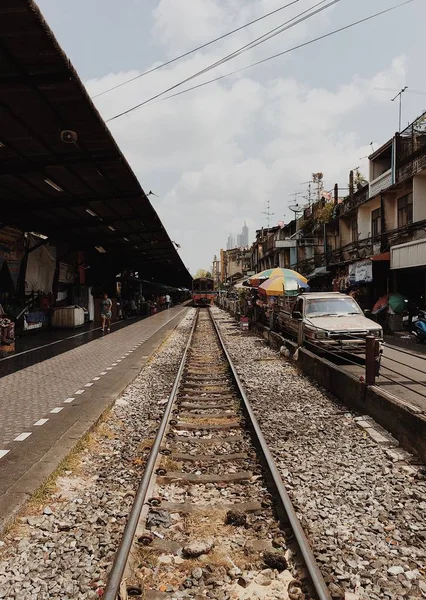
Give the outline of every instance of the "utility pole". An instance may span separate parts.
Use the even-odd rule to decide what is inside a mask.
[[[296,250],[296,265],[298,264],[299,258],[299,247],[298,226],[298,214],[304,213],[303,212],[303,208],[296,202],[295,204],[291,205],[288,206],[290,210],[294,213],[295,224],[295,228]]]
[[[270,225],[270,217],[276,214],[270,210],[270,201],[268,200],[266,204],[266,211],[263,211],[262,214],[266,215],[267,219],[267,225],[269,231]]]
[[[400,90],[399,93],[394,96],[391,100],[393,103],[399,96],[399,123],[398,132],[402,131],[401,130],[402,112],[402,95],[408,88],[408,86],[406,86]]]

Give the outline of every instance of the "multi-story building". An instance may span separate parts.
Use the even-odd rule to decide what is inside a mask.
[[[231,283],[243,277],[248,276],[254,273],[252,269],[252,259],[251,250],[246,248],[235,248],[228,250],[221,250],[221,262],[220,266],[221,280],[222,283]]]
[[[234,248],[235,246],[234,238],[231,232],[228,237],[227,244],[227,250],[230,250]]]
[[[321,200],[305,208],[302,216],[287,225],[258,230],[251,250],[253,267],[255,271],[277,266],[294,268],[309,277],[312,288],[343,290],[355,286],[359,288],[362,308],[370,308],[379,297],[389,292],[400,292],[419,305],[426,305],[426,112],[404,130],[397,134],[369,157],[369,183],[355,179],[352,172],[349,181],[349,196],[339,200],[337,184],[333,195],[325,194]]]
[[[355,191],[352,178],[350,180],[348,197],[341,203],[333,202],[322,221],[314,213],[309,223],[305,218],[302,228],[305,236],[315,236],[314,253],[308,261],[302,259],[302,251],[298,249],[298,269],[311,277],[315,286],[314,275],[333,283],[335,289],[344,289],[354,285],[360,287],[366,308],[381,296],[389,292],[400,292],[419,305],[425,305],[426,289],[426,112],[401,133],[397,134],[369,157],[370,183]],[[330,203],[325,200],[323,206]]]

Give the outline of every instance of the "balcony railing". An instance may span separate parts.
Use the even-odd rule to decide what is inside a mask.
[[[392,173],[392,169],[385,172],[371,182],[370,181],[369,187],[370,191],[369,196],[370,198],[374,196],[380,192],[391,186],[393,182]]]
[[[410,241],[416,231],[423,229],[426,225],[426,220],[412,223],[406,226],[383,232],[373,236],[352,242],[346,245],[327,252],[327,263],[330,265],[355,260],[360,260],[388,251],[390,247],[401,243]]]
[[[333,219],[344,216],[365,202],[369,199],[369,186],[368,185],[358,190],[352,197],[348,197],[341,203],[336,205],[335,210],[333,214]]]
[[[411,177],[415,175],[421,171],[426,169],[426,144],[420,151],[418,156],[414,159],[410,161],[403,166],[398,169],[398,182],[402,182]]]

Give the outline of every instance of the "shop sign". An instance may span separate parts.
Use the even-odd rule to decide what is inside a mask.
[[[349,280],[350,284],[363,283],[371,283],[373,279],[372,274],[372,264],[371,260],[367,260],[361,261],[349,265]]]

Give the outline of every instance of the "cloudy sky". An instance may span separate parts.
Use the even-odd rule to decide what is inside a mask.
[[[382,91],[375,88],[399,89],[407,84],[410,90],[426,92],[424,69],[426,38],[419,24],[426,22],[426,0],[416,0],[400,9],[260,65],[173,98],[150,103],[108,124],[145,190],[153,190],[159,197],[150,197],[172,239],[181,244],[181,256],[192,273],[199,267],[209,268],[213,255],[225,246],[229,232],[238,233],[245,218],[249,225],[251,242],[255,229],[268,224],[263,212],[269,199],[274,214],[270,224],[290,219],[291,194],[304,191],[313,172],[323,171],[326,190],[336,183],[346,188],[349,169],[360,166],[364,173],[371,141],[376,149],[398,129],[398,107],[391,91]],[[286,4],[281,0],[39,0],[39,6],[58,39],[93,96]],[[299,0],[281,11],[177,62],[94,99],[104,119],[109,118],[165,90],[317,4],[320,0]],[[402,0],[340,0],[325,10],[179,88],[175,92],[226,74],[397,4]],[[426,109],[426,94],[407,92],[403,99],[403,122],[404,126]],[[318,8],[331,2],[325,0]]]

